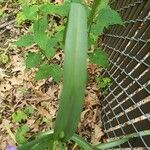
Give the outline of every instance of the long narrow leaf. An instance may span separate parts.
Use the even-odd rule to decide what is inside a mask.
[[[143,136],[150,135],[150,130],[145,130],[147,131],[142,131],[138,133],[136,133],[130,134],[125,136],[120,139],[109,141],[111,142],[103,143],[99,144],[94,147],[100,150],[101,149],[106,149],[121,145],[122,144],[126,142],[135,137]]]
[[[76,134],[72,136],[71,140],[73,140],[75,142],[81,147],[85,150],[94,150],[90,144],[77,135]]]
[[[53,133],[51,130],[49,133],[45,134],[34,140],[25,144],[18,148],[18,150],[26,150],[31,149],[38,144],[39,144],[43,143],[49,139],[49,141],[50,143],[53,139]]]
[[[61,95],[61,99],[60,106],[56,120],[55,128],[54,131],[54,135],[55,139],[65,141],[71,138],[71,137],[74,133],[76,130],[79,121],[82,108],[84,99],[84,95],[86,83],[87,73],[86,68],[87,70],[87,61],[86,63],[87,55],[88,44],[87,39],[87,18],[86,11],[83,5],[76,3],[72,3],[69,15],[68,25],[66,34],[65,47],[65,51],[64,72],[64,84],[63,89]]]

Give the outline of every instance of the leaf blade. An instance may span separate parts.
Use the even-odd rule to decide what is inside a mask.
[[[31,68],[35,67],[41,63],[42,57],[41,59],[41,54],[39,53],[28,53],[26,59],[26,67],[27,69],[31,69]]]
[[[78,122],[80,117],[80,114],[82,109],[84,97],[84,92],[86,84],[86,78],[87,74],[86,70],[87,64],[86,65],[87,53],[88,46],[87,25],[87,20],[86,11],[83,5],[75,3],[72,3],[69,15],[68,26],[66,34],[65,48],[65,52],[64,73],[64,84],[63,89],[61,95],[61,99],[60,106],[57,117],[54,132],[55,130],[54,135],[55,139],[60,139],[65,141],[69,139],[74,133],[77,127]]]
[[[19,40],[15,42],[16,45],[20,47],[24,47],[31,46],[33,43],[34,45],[34,36],[32,35],[27,35],[29,34],[22,36]]]
[[[51,76],[52,76],[55,81],[58,82],[59,82],[62,76],[62,70],[57,64],[53,64],[47,65],[49,64],[43,64],[39,69],[37,73],[36,74],[35,78],[36,80],[40,80],[45,79]]]
[[[109,66],[108,57],[107,53],[106,53],[100,49],[98,49],[91,54],[89,54],[90,60],[92,63],[96,64],[105,68],[107,68]]]
[[[150,130],[146,130],[144,131],[140,131],[140,132],[127,135],[126,135],[122,138],[121,139],[113,140],[109,142],[105,143],[101,143],[95,146],[96,148],[101,149],[105,149],[112,148],[116,146],[120,145],[126,142],[135,137],[143,136],[150,135]]]

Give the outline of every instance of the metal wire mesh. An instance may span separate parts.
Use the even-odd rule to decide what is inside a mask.
[[[125,26],[113,26],[105,33],[103,43],[103,49],[108,53],[109,57],[110,67],[104,71],[103,76],[111,77],[112,81],[112,85],[110,86],[108,94],[103,96],[102,107],[102,119],[104,126],[104,130],[106,134],[109,139],[119,137],[128,134],[141,131],[150,129],[150,69],[149,71],[150,63],[150,55],[149,51],[150,47],[150,0],[112,0],[111,3],[112,7],[120,13],[123,18],[125,22]],[[139,137],[139,138],[133,139],[129,142],[120,146],[120,149],[125,147],[132,148],[142,147],[145,149],[150,149],[150,136]]]

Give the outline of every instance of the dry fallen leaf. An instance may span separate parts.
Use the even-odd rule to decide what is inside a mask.
[[[95,124],[94,129],[94,130],[91,137],[92,137],[91,142],[93,144],[98,144],[100,140],[104,134],[103,130],[102,132],[102,127],[99,125]]]

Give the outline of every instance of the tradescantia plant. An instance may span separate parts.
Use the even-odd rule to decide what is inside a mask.
[[[92,39],[94,44],[97,46],[96,41],[98,37],[98,33],[96,32],[102,33],[101,29],[102,30],[112,24],[122,24],[121,19],[117,12],[111,9],[108,5],[108,0],[95,0],[88,16],[86,6],[76,1],[70,3],[69,10],[69,15],[67,24],[66,28],[65,39],[65,46],[64,51],[65,55],[64,64],[64,71],[63,75],[64,81],[61,97],[60,105],[56,120],[55,126],[54,130],[43,133],[36,136],[35,140],[34,140],[23,145],[18,148],[20,150],[28,150],[26,149],[35,150],[42,150],[46,149],[53,150],[68,150],[66,145],[67,141],[71,140],[77,143],[82,149],[87,150],[95,150],[106,149],[117,146],[126,142],[132,138],[140,136],[150,135],[150,131],[143,131],[138,133],[134,133],[108,142],[109,143],[101,143],[97,145],[92,145],[77,135],[75,134],[77,126],[79,121],[84,99],[84,91],[86,86],[87,72],[87,66],[88,50],[89,46],[87,42]],[[37,35],[33,39],[42,45],[41,48],[45,46],[46,43],[41,43],[39,38],[43,38],[45,35],[40,35],[41,29],[43,33],[46,28],[46,24],[39,25],[41,24],[34,24],[34,28],[38,27],[38,31],[33,34]],[[106,58],[99,54],[102,54],[98,52],[96,54],[92,53],[89,56],[92,58],[93,62],[97,62],[97,59],[102,58]],[[114,20],[103,20],[108,17],[109,17],[111,11]],[[101,63],[105,64],[101,59],[98,63],[103,62]],[[45,71],[47,71],[47,67],[45,67]],[[94,37],[94,41],[92,38],[90,37]],[[21,40],[17,43],[21,43]],[[35,57],[40,57],[40,55],[38,56]],[[94,31],[98,30],[97,32]]]

